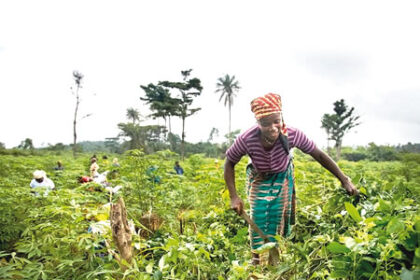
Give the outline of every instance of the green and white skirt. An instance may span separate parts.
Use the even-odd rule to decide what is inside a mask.
[[[247,192],[250,205],[250,215],[251,217],[264,234],[273,236],[277,235],[288,236],[291,232],[291,225],[295,223],[295,214],[296,204],[294,182],[294,167],[291,159],[288,166],[284,172],[276,173],[260,173],[256,171],[252,164],[249,164],[246,169],[247,179]],[[250,228],[250,237],[252,250],[256,249],[264,244],[264,240],[255,232]],[[275,242],[274,237],[269,237],[270,241]]]

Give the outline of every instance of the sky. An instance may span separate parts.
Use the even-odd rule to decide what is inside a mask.
[[[206,141],[213,127],[219,130],[217,141],[223,141],[223,135],[228,132],[228,110],[215,92],[217,79],[227,74],[235,76],[240,86],[232,108],[232,129],[244,131],[256,123],[250,108],[250,100],[269,92],[279,93],[282,97],[284,118],[287,125],[299,128],[322,148],[327,146],[327,136],[321,127],[321,116],[326,113],[333,113],[333,103],[341,98],[360,115],[361,124],[344,136],[343,145],[349,146],[366,145],[371,142],[382,145],[394,145],[420,142],[420,22],[418,1],[220,1],[178,0],[132,1],[80,0],[64,1],[2,0],[0,4],[0,141],[10,148],[17,146],[24,138],[31,138],[37,148],[60,142],[66,144],[72,143],[75,100],[70,88],[74,85],[72,73],[75,69],[84,75],[79,116],[92,115],[79,121],[77,127],[78,141],[97,141],[119,135],[118,123],[127,122],[126,112],[129,107],[137,109],[145,116],[151,113],[148,108],[140,99],[145,93],[139,86],[164,80],[181,81],[181,70],[193,69],[191,76],[199,78],[203,86],[203,93],[195,99],[193,106],[203,109],[186,120],[186,140],[190,142]],[[175,118],[172,122],[173,133],[181,134],[181,121]],[[162,120],[149,119],[142,124],[164,124]]]

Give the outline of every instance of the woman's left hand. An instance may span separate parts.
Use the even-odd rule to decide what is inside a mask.
[[[347,192],[349,195],[353,195],[355,196],[359,194],[359,192],[356,187],[352,183],[350,178],[345,175],[334,161],[325,153],[318,148],[316,146],[315,148],[310,154],[315,160],[319,162],[322,166],[328,170],[333,174],[337,177],[336,178],[340,180],[343,187]]]
[[[359,192],[355,186],[353,184],[350,179],[351,178],[346,178],[348,179],[343,182],[342,183],[343,188],[346,190],[349,195],[353,195],[355,196],[359,194]]]

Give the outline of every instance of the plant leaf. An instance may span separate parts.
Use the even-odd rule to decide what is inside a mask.
[[[329,243],[327,247],[328,251],[332,252],[333,253],[346,253],[352,251],[344,245],[341,244],[337,242],[333,241],[334,242]]]
[[[353,219],[357,222],[361,222],[363,220],[358,212],[358,211],[351,203],[345,202],[345,206],[346,210]]]

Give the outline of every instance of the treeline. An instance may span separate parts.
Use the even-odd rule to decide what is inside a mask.
[[[132,148],[131,140],[124,141],[119,138],[108,138],[104,141],[83,141],[76,144],[76,149],[77,153],[95,153],[93,152],[104,153],[121,154]],[[47,152],[59,154],[62,152],[73,150],[73,144],[66,145],[62,143],[51,144],[46,147],[38,148],[31,146],[27,146],[24,148],[20,146],[9,149],[6,149],[4,145],[0,142],[0,155],[14,155],[18,156],[37,155]],[[151,154],[158,151],[165,150],[170,150],[181,155],[181,138],[177,135],[173,134],[169,134],[167,140],[159,139],[148,139],[143,141],[145,142],[136,146],[141,149],[147,154]],[[185,152],[186,156],[193,154],[204,154],[209,157],[218,158],[223,158],[228,146],[228,142],[222,143],[212,143],[208,141],[207,142],[191,143],[185,141]]]
[[[412,144],[410,142],[404,145],[393,146],[385,145],[377,145],[374,143],[369,143],[368,146],[359,146],[356,148],[347,147],[343,147],[342,152],[342,158],[349,161],[359,161],[363,160],[376,161],[387,161],[400,160],[406,157],[407,154],[420,154],[420,143]],[[329,149],[329,154],[334,157],[335,155],[335,150]]]
[[[410,143],[395,146],[385,145],[378,145],[371,143],[367,146],[359,146],[355,148],[349,147],[343,147],[341,156],[343,160],[354,161],[368,160],[371,161],[389,161],[400,160],[410,154],[414,157],[420,159],[420,143]],[[120,154],[132,148],[131,138],[125,141],[117,137],[115,138],[108,138],[104,141],[84,141],[77,143],[76,149],[79,153],[86,152],[96,152]],[[46,147],[38,148],[34,148],[30,139],[25,139],[22,144],[11,149],[6,149],[3,143],[0,142],[0,154],[19,155],[35,155],[46,151],[59,153],[65,151],[69,151],[73,149],[73,144],[67,145],[61,143],[51,144]],[[169,133],[166,138],[160,137],[150,137],[142,140],[139,144],[146,154],[151,154],[157,151],[166,150],[170,150],[181,155],[181,138],[175,134]],[[185,141],[185,152],[187,156],[193,154],[204,154],[208,157],[219,158],[223,158],[226,151],[229,146],[229,135],[225,135],[226,141],[222,143],[213,143],[210,139],[206,142],[190,143]],[[329,148],[328,152],[330,156],[335,157],[335,149]]]

